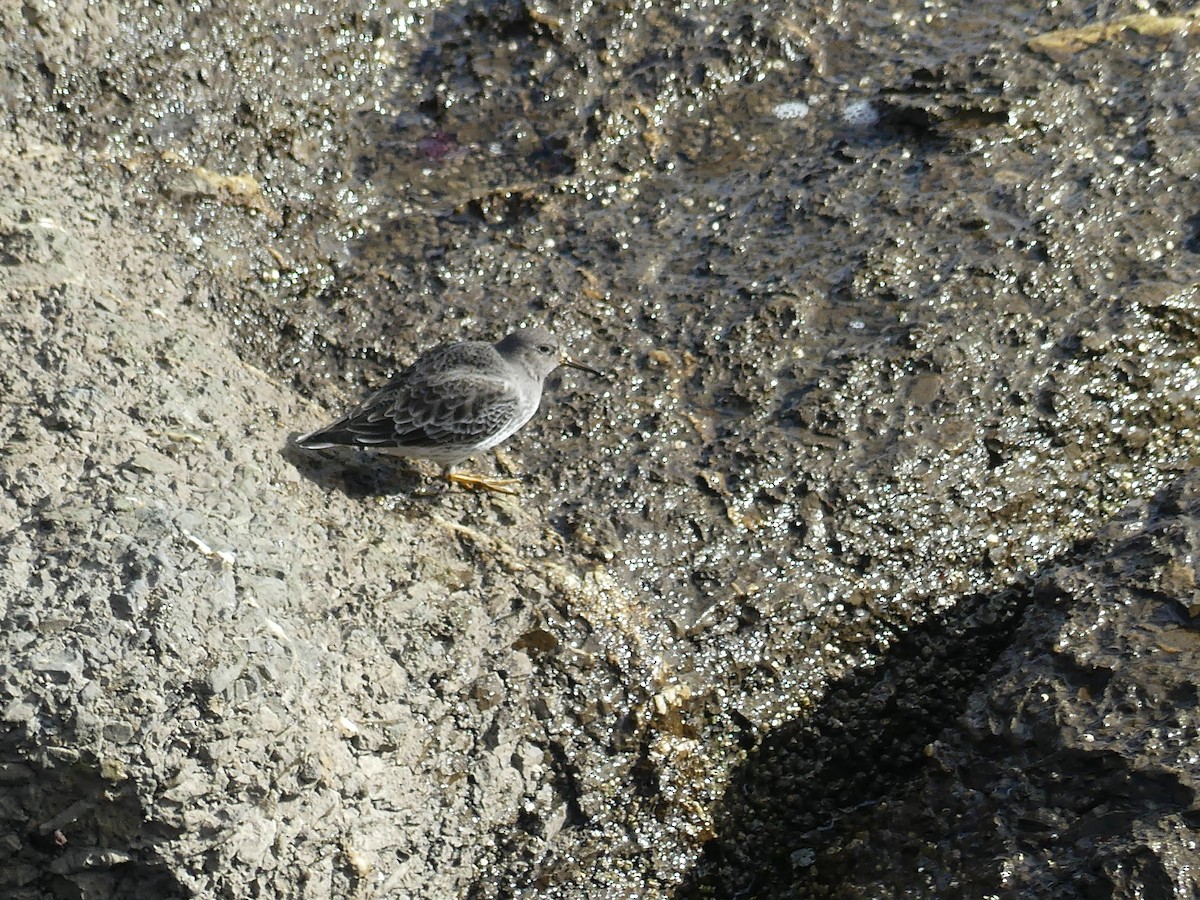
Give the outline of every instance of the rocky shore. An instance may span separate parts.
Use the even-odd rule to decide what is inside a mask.
[[[395,8],[359,1],[320,11],[251,3],[235,12],[146,4],[23,5],[0,13],[4,129],[0,141],[0,768],[0,894],[19,900],[59,898],[833,897],[1196,896],[1198,591],[1200,338],[1196,17],[1183,5],[1110,4],[1100,19],[1073,5],[896,4],[849,13],[841,4],[589,7],[518,3]],[[523,477],[519,498],[430,491],[422,469],[351,453],[300,453],[289,441],[439,340],[497,337],[519,322],[549,325],[580,359],[613,375],[608,388],[554,376],[542,412],[489,466]]]

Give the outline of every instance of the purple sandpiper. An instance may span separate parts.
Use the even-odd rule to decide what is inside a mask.
[[[298,446],[312,450],[340,446],[353,446],[413,458],[428,459],[444,467],[446,480],[471,488],[513,494],[518,479],[485,477],[454,472],[452,468],[473,455],[500,445],[530,420],[540,404],[545,377],[562,364],[602,377],[601,373],[564,355],[556,338],[544,329],[535,327],[516,331],[494,344],[478,341],[454,342],[429,350],[375,393],[333,423],[296,439]]]

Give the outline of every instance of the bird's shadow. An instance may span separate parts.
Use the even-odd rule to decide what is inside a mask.
[[[281,453],[301,476],[330,491],[340,491],[352,499],[404,495],[416,497],[429,496],[431,492],[429,480],[411,463],[401,458],[354,448],[305,449],[295,444],[300,432],[290,433]]]

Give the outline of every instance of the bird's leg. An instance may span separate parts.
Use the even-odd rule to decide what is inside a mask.
[[[514,478],[490,478],[486,476],[455,472],[448,466],[445,470],[445,479],[452,484],[457,484],[472,490],[486,490],[501,494],[514,495],[520,493],[511,487],[520,484],[520,479]]]

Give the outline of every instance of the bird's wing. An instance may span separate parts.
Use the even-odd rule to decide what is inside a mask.
[[[511,421],[520,406],[520,396],[508,381],[494,376],[458,373],[430,379],[420,390],[409,390],[393,404],[386,414],[392,420],[395,432],[405,446],[434,446],[475,444],[501,432]]]
[[[313,449],[334,444],[347,444],[385,449],[390,447],[435,448],[477,444],[502,431],[520,407],[520,397],[508,382],[498,377],[457,372],[441,373],[431,377],[417,377],[409,370],[334,423],[301,439],[300,443]]]

